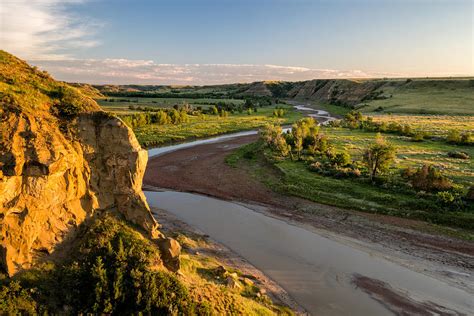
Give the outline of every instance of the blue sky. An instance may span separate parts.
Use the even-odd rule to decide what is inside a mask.
[[[177,0],[171,1],[107,0],[5,0],[0,7],[2,29],[0,40],[3,48],[49,70],[60,79],[86,82],[200,84],[265,80],[298,80],[333,77],[431,76],[461,75],[474,75],[473,0],[430,1],[426,0],[336,0],[332,1],[288,0],[219,0]]]

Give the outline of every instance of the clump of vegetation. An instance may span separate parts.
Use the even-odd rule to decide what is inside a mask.
[[[419,142],[432,137],[428,131],[419,130],[413,131],[412,127],[408,124],[401,124],[397,121],[383,120],[376,121],[371,117],[365,117],[359,112],[353,112],[353,111],[346,114],[344,118],[341,122],[336,122],[332,123],[332,126],[340,126],[352,129],[359,129],[370,132],[390,133],[404,136],[411,137],[412,141]],[[445,139],[448,143],[460,145],[472,145],[474,141],[471,133],[467,131],[461,133],[457,128],[449,131]]]
[[[426,165],[426,164],[416,170],[412,168],[408,168],[403,171],[403,177],[409,180],[414,188],[419,191],[425,191],[429,192],[436,191],[447,191],[453,188],[453,182],[445,176],[443,174],[440,170],[431,165]]]
[[[463,151],[451,151],[449,152],[448,153],[448,157],[452,158],[461,159],[466,159],[464,160],[470,159],[470,157],[468,153]]]
[[[38,313],[66,313],[73,314],[92,313],[96,314],[111,313],[133,314],[138,313],[165,314],[192,314],[203,307],[192,300],[186,287],[174,276],[162,268],[158,250],[153,244],[123,222],[110,215],[97,219],[84,234],[76,248],[72,250],[72,259],[63,264],[57,265],[51,264],[18,274],[14,280],[6,279],[0,282],[0,295],[3,299],[0,308],[1,313],[15,312]]]
[[[448,132],[447,138],[447,142],[449,143],[461,145],[469,145],[473,143],[474,141],[471,133],[470,132],[466,132],[462,133],[460,131],[456,130],[452,130]]]
[[[267,124],[260,132],[261,137],[266,144],[275,152],[280,156],[284,157],[288,156],[291,152],[291,147],[286,141],[283,135],[281,126]]]
[[[396,151],[395,147],[389,143],[379,134],[378,134],[376,138],[375,143],[370,146],[364,153],[364,158],[363,160],[366,165],[369,172],[369,178],[373,181],[377,174],[385,172],[390,166],[394,162]]]
[[[44,262],[29,270],[23,271],[10,278],[0,274],[0,314],[16,315],[21,314],[33,315],[40,314],[118,314],[183,315],[211,315],[223,313],[253,315],[293,314],[287,308],[276,305],[252,282],[248,284],[247,276],[236,270],[225,269],[227,275],[211,278],[209,271],[214,271],[216,266],[221,266],[215,258],[202,255],[193,255],[185,250],[181,255],[181,267],[179,276],[171,273],[162,266],[158,247],[151,241],[145,238],[132,226],[111,214],[106,214],[94,219],[81,229],[78,237],[66,254],[60,255],[68,258],[63,261]],[[195,247],[209,247],[205,239],[192,239],[180,234],[176,237],[186,250]],[[235,286],[231,287],[227,281],[228,276],[232,278]]]
[[[283,108],[277,107],[276,107],[273,112],[273,116],[276,117],[284,117],[286,112]]]

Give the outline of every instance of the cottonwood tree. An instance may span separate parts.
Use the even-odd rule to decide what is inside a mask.
[[[291,154],[291,147],[286,141],[285,137],[283,136],[283,132],[281,126],[269,124],[262,129],[260,133],[261,137],[268,146],[273,150],[278,152],[281,156],[285,157]]]
[[[395,147],[389,143],[378,133],[375,140],[375,143],[370,146],[364,153],[364,161],[369,171],[369,175],[372,182],[377,175],[377,174],[382,173],[387,170],[394,161],[396,153]]]

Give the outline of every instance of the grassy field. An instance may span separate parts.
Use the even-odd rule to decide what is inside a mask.
[[[280,105],[280,107],[285,107],[287,112],[283,118],[279,118],[273,117],[274,106],[270,107],[258,108],[258,112],[250,115],[243,113],[239,113],[231,114],[227,117],[221,117],[214,115],[206,115],[199,117],[193,116],[189,116],[189,122],[183,123],[176,125],[166,124],[168,125],[150,124],[134,129],[135,134],[141,145],[147,147],[158,146],[169,143],[186,141],[186,140],[213,136],[245,130],[255,129],[263,126],[268,123],[290,124],[303,116],[288,106]]]
[[[394,114],[390,115],[376,114],[369,115],[376,121],[389,123],[392,122],[396,122],[403,125],[410,125],[414,131],[421,131],[429,133],[430,135],[437,136],[446,137],[449,131],[456,130],[461,133],[471,131],[469,132],[474,133],[474,115],[457,116],[441,115],[412,115]]]
[[[97,101],[104,110],[118,115],[123,114],[130,114],[140,112],[138,111],[130,110],[128,106],[135,106],[163,108],[170,108],[176,105],[190,104],[196,107],[200,106],[204,109],[208,108],[212,104],[220,102],[239,104],[243,104],[245,100],[235,99],[213,99],[205,98],[201,99],[179,98],[159,98],[137,97],[108,97],[105,99],[98,99]],[[115,100],[112,102],[105,100]]]
[[[434,141],[413,142],[409,137],[388,134],[384,134],[386,140],[395,145],[397,150],[397,156],[395,164],[397,168],[418,167],[424,164],[430,164],[436,166],[444,170],[445,174],[454,180],[465,185],[473,184],[474,174],[474,159],[459,159],[447,157],[448,152],[453,151],[463,151],[468,153],[470,157],[474,157],[474,147],[453,145],[444,142]],[[344,128],[323,128],[322,132],[326,134],[338,150],[346,149],[355,160],[361,160],[363,152],[374,140],[376,134],[359,130],[351,130]]]
[[[387,99],[363,102],[368,105],[360,109],[365,113],[371,113],[378,109],[383,113],[416,114],[431,114],[454,115],[474,115],[474,80],[470,79],[453,81],[447,80],[432,80],[418,81],[415,79],[408,84],[400,86],[385,86],[380,89]]]
[[[408,167],[419,167],[425,164],[436,166],[449,178],[466,190],[474,184],[474,161],[470,159],[449,158],[448,152],[455,151],[463,151],[474,157],[474,148],[470,146],[460,146],[438,141],[428,140],[420,142],[414,142],[408,137],[390,134],[385,134],[386,140],[395,146],[397,152],[395,162],[389,171],[390,185],[374,185],[366,178],[339,178],[320,174],[309,169],[307,162],[289,160],[268,160],[263,153],[263,146],[260,142],[246,146],[238,150],[228,157],[227,161],[230,165],[237,166],[242,163],[253,166],[249,169],[269,187],[277,192],[296,196],[320,203],[367,212],[385,214],[418,219],[453,227],[471,227],[474,222],[474,205],[470,204],[462,211],[446,211],[435,210],[438,202],[434,196],[427,196],[419,195],[414,190],[396,183],[407,183],[401,176],[401,170]],[[337,151],[348,151],[353,161],[361,161],[365,149],[374,142],[377,133],[358,130],[353,130],[346,128],[322,127],[321,132],[326,135]],[[272,169],[276,168],[281,176],[276,176]],[[396,185],[399,189],[391,187]]]
[[[227,163],[232,166],[246,169],[254,176],[274,191],[284,194],[296,196],[316,202],[342,208],[372,213],[384,214],[401,217],[417,219],[453,227],[470,227],[474,221],[474,213],[471,207],[467,212],[438,212],[430,210],[430,206],[437,201],[426,199],[411,192],[402,190],[397,191],[388,187],[372,185],[369,181],[361,179],[339,178],[324,176],[309,170],[306,162],[289,160],[275,161],[268,160],[263,153],[262,142],[257,142],[240,148],[227,158]],[[452,231],[452,234],[465,239],[474,240],[474,235],[471,230],[461,230],[456,232]],[[469,177],[462,175],[455,175],[451,172],[450,176],[461,181],[469,182]],[[469,166],[462,166],[462,168],[469,169],[472,175],[472,163]],[[406,162],[406,164],[416,164],[416,161]]]

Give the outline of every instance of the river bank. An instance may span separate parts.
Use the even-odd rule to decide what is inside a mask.
[[[197,206],[203,197],[184,197],[177,192],[164,192],[160,198],[149,197],[150,204],[180,215],[188,224],[210,230],[215,228],[206,226],[215,222],[220,230],[210,235],[228,246],[238,252],[281,284],[307,309],[314,312],[330,312],[308,302],[315,299],[317,289],[331,289],[341,282],[350,293],[356,286],[364,291],[364,300],[368,296],[379,304],[374,306],[372,301],[366,305],[374,307],[373,313],[384,314],[376,309],[381,303],[393,312],[411,308],[433,311],[431,304],[410,297],[398,301],[400,290],[410,290],[410,283],[394,286],[393,282],[377,276],[367,277],[367,273],[358,274],[355,270],[328,273],[333,277],[343,275],[336,283],[323,282],[319,273],[318,284],[307,285],[309,289],[315,289],[306,299],[293,291],[302,285],[286,280],[280,275],[272,276],[267,261],[256,265],[256,258],[250,259],[245,246],[259,246],[265,238],[270,238],[266,234],[254,236],[253,230],[239,225],[246,221],[249,210],[294,226],[302,228],[319,236],[328,237],[354,249],[361,250],[370,256],[385,260],[405,269],[441,282],[436,286],[449,286],[451,291],[474,294],[473,265],[474,247],[472,243],[421,231],[426,223],[388,216],[363,213],[326,206],[293,197],[279,195],[269,189],[244,169],[231,167],[225,163],[225,157],[238,147],[257,140],[255,133],[232,138],[230,134],[224,139],[211,139],[199,144],[188,143],[179,148],[173,146],[150,151],[151,157],[143,183],[149,186],[196,193],[234,202],[246,208],[244,217],[232,220],[233,213],[228,213],[225,220],[219,220],[219,213],[208,215],[211,201],[206,202],[203,207]],[[332,250],[320,256],[312,257],[306,267],[295,268],[295,262],[289,262],[286,272],[291,274],[300,269],[305,272],[299,281],[305,283],[309,273],[326,271],[321,266],[321,258],[334,254]],[[283,249],[295,247],[301,252],[293,254],[297,258],[312,250],[310,245],[302,247],[305,241],[297,240]],[[232,226],[237,226],[241,229],[233,233],[232,237],[219,235],[232,230]],[[224,207],[216,207],[218,213],[228,208]],[[253,236],[251,240],[244,239],[250,232]],[[336,314],[344,313],[337,309],[331,311]],[[278,250],[272,245],[270,254]],[[288,236],[283,233],[272,238],[278,240],[280,235]],[[324,301],[331,301],[330,297],[326,297]],[[369,311],[361,309],[360,314]],[[394,305],[393,300],[400,302]],[[259,247],[255,252],[263,250]]]

